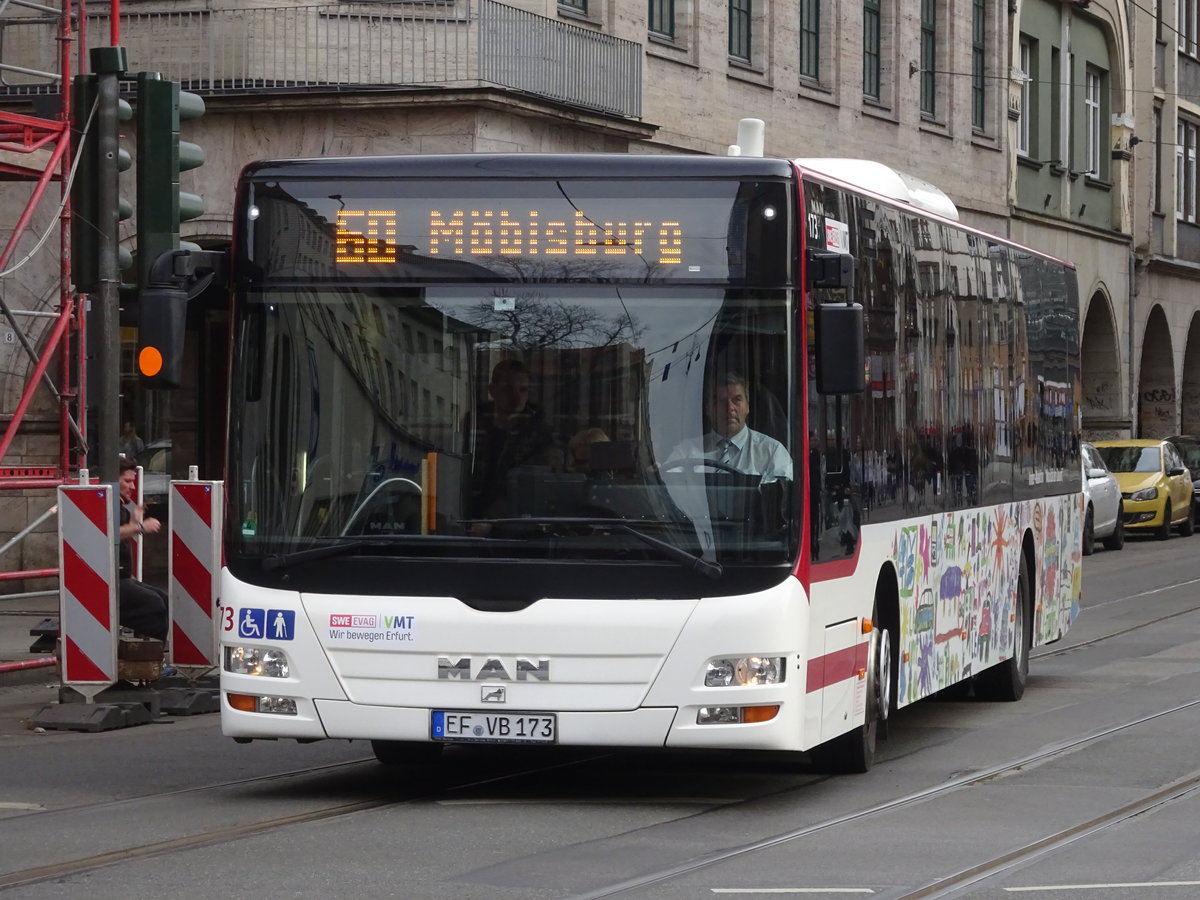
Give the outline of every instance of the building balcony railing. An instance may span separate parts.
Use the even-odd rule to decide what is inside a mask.
[[[626,117],[641,116],[641,45],[487,0],[432,0],[421,3],[383,6],[371,3],[278,7],[248,7],[158,11],[122,10],[121,37],[132,71],[155,71],[195,92],[210,95],[234,95],[446,87],[497,87],[594,111]],[[9,65],[0,75],[0,98],[57,92],[57,86],[20,71],[54,71],[57,67],[56,27],[49,22],[0,17],[0,61]],[[88,47],[106,45],[110,35],[107,15],[87,15],[85,33]]]

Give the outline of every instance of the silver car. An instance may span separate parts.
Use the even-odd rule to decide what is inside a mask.
[[[1085,501],[1085,516],[1083,533],[1082,552],[1084,556],[1093,554],[1096,538],[1101,539],[1107,550],[1120,550],[1124,544],[1124,536],[1122,498],[1116,477],[1108,468],[1098,451],[1089,443],[1080,444],[1083,473],[1083,490]]]

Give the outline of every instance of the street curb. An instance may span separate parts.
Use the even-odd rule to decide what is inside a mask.
[[[43,683],[59,683],[60,677],[57,666],[47,666],[43,667],[30,668],[4,672],[0,672],[0,687],[16,686]]]

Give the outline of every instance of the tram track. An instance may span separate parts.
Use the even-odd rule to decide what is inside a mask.
[[[455,792],[543,775],[549,772],[592,762],[610,754],[595,754],[590,756],[549,765],[542,765],[483,778],[469,779],[433,790],[409,794],[401,798],[383,797],[333,804],[304,811],[131,846],[0,874],[0,892],[37,883],[81,874],[114,865],[202,848],[303,824],[332,820],[361,813],[441,798]],[[0,819],[0,835],[8,824],[36,816],[42,820],[54,816],[77,817],[82,811],[101,812],[117,807],[205,793],[214,794],[232,788],[267,785],[314,774],[334,773],[367,765],[376,766],[374,759],[357,760],[240,779],[197,787],[43,811]]]
[[[781,846],[825,831],[897,811],[905,807],[928,802],[969,787],[992,782],[1053,759],[1077,752],[1110,738],[1162,718],[1200,707],[1200,700],[1194,700],[1127,721],[1081,737],[1069,739],[1040,750],[897,797],[800,827],[716,850],[668,866],[572,895],[570,900],[601,900],[662,884],[751,854]],[[1200,788],[1200,773],[1160,788],[1102,815],[1043,838],[1017,850],[938,880],[898,899],[911,900],[946,896],[1000,871],[1048,853],[1064,844],[1120,822]]]
[[[1060,645],[1060,643],[1045,645],[1032,651],[1030,655],[1031,662],[1038,660],[1062,655],[1102,643],[1108,640],[1126,635],[1200,611],[1200,604],[1193,604],[1184,608],[1131,624],[1111,632],[1088,639]],[[1135,602],[1145,602],[1147,598],[1172,591],[1195,587],[1200,584],[1200,577],[1158,586],[1124,596],[1119,596],[1084,607],[1083,614],[1087,615],[1120,604]]]
[[[1031,662],[1038,660],[1062,655],[1100,644],[1108,640],[1130,634],[1152,626],[1198,612],[1200,612],[1200,605],[1170,613],[1086,640],[1059,646],[1055,644],[1048,645],[1031,652],[1030,657]]]
[[[1089,820],[1040,838],[1024,846],[942,877],[916,890],[897,896],[894,900],[934,900],[951,897],[987,879],[1037,860],[1071,844],[1200,790],[1200,774],[1194,774]]]

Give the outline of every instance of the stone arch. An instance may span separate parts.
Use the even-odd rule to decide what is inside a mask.
[[[1100,290],[1091,296],[1084,321],[1081,344],[1081,377],[1083,389],[1082,413],[1084,433],[1090,436],[1094,433],[1107,435],[1119,426],[1125,404],[1122,399],[1120,354],[1114,316],[1109,298]]]
[[[1180,392],[1180,424],[1182,433],[1194,435],[1200,434],[1200,312],[1193,314],[1186,341]]]
[[[1138,382],[1138,435],[1142,437],[1163,437],[1176,432],[1178,413],[1175,386],[1175,366],[1169,325],[1163,308],[1156,304],[1148,316],[1142,342],[1141,361]]]

